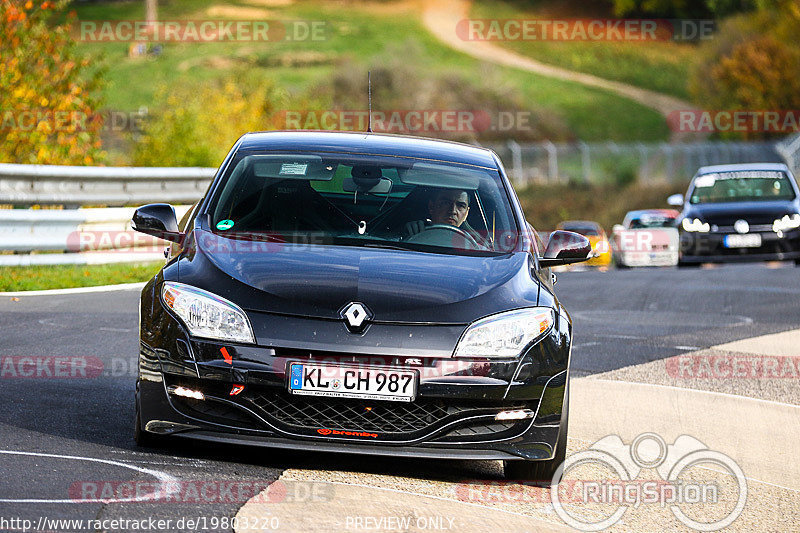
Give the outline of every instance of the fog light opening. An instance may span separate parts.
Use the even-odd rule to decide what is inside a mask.
[[[204,400],[205,398],[204,394],[198,390],[194,390],[183,387],[178,386],[170,389],[170,393],[177,396],[195,399],[198,400]]]
[[[522,409],[520,410],[513,410],[503,411],[499,413],[495,416],[495,421],[516,420],[522,420],[526,419],[533,418],[535,414],[535,412],[529,409]]]

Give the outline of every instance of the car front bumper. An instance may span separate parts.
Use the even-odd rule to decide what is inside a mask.
[[[780,235],[774,232],[758,232],[761,238],[761,245],[757,247],[728,248],[724,244],[725,236],[735,234],[725,233],[695,233],[681,232],[681,263],[726,262],[768,261],[773,260],[779,261],[800,259],[800,230],[791,230]]]
[[[521,357],[510,360],[470,360],[447,357],[413,356],[413,348],[400,356],[372,355],[242,345],[191,338],[177,320],[167,313],[159,312],[148,329],[159,334],[141,341],[140,347],[137,398],[141,426],[150,433],[200,440],[319,451],[459,459],[545,460],[552,458],[558,440],[568,374],[571,328],[563,315],[549,335],[526,351]],[[289,395],[287,370],[292,362],[382,366],[419,371],[418,395],[411,403]],[[526,409],[530,417],[522,420],[495,420],[498,412]],[[177,386],[203,392],[203,401],[174,394]],[[244,385],[242,392],[231,396],[233,385]],[[228,357],[221,356],[223,347]]]

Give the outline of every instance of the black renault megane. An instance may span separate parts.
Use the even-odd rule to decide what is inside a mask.
[[[585,260],[591,251],[587,238],[570,232],[553,232],[546,248],[526,220],[499,159],[491,150],[456,143],[392,135],[328,132],[269,132],[243,135],[227,155],[205,196],[178,223],[172,206],[157,203],[139,208],[133,218],[134,229],[173,241],[165,267],[143,288],[140,304],[140,349],[136,396],[136,442],[144,446],[178,438],[307,450],[418,457],[505,461],[507,476],[516,479],[551,479],[565,456],[572,325],[569,316],[555,296],[550,267]]]

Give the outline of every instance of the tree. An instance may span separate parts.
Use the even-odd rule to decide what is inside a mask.
[[[783,112],[800,109],[800,53],[794,43],[800,28],[800,3],[796,0],[776,0],[768,9],[764,8],[753,14],[736,16],[723,21],[715,38],[703,44],[698,51],[698,59],[692,70],[690,87],[694,101],[705,109],[723,111]],[[771,132],[748,132],[747,137],[770,137]]]
[[[37,2],[29,1],[0,0],[0,120],[0,162],[52,164],[96,164],[103,156],[99,136],[103,120],[98,114],[99,99],[98,94],[103,72],[92,68],[89,59],[78,57],[69,30],[74,14],[61,24],[48,24],[48,20],[66,7],[66,0]]]

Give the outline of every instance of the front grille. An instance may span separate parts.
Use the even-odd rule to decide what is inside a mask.
[[[408,438],[432,432],[452,422],[472,416],[493,415],[502,410],[515,407],[488,406],[420,399],[410,403],[331,398],[319,398],[291,395],[281,392],[266,392],[251,396],[248,400],[257,412],[270,422],[288,429],[315,431],[320,428],[347,431],[360,431],[380,433],[383,438]]]
[[[767,224],[753,224],[749,225],[749,232],[753,233],[762,232],[769,232],[773,231],[773,223]],[[732,225],[712,225],[711,230],[716,233],[738,233]]]

